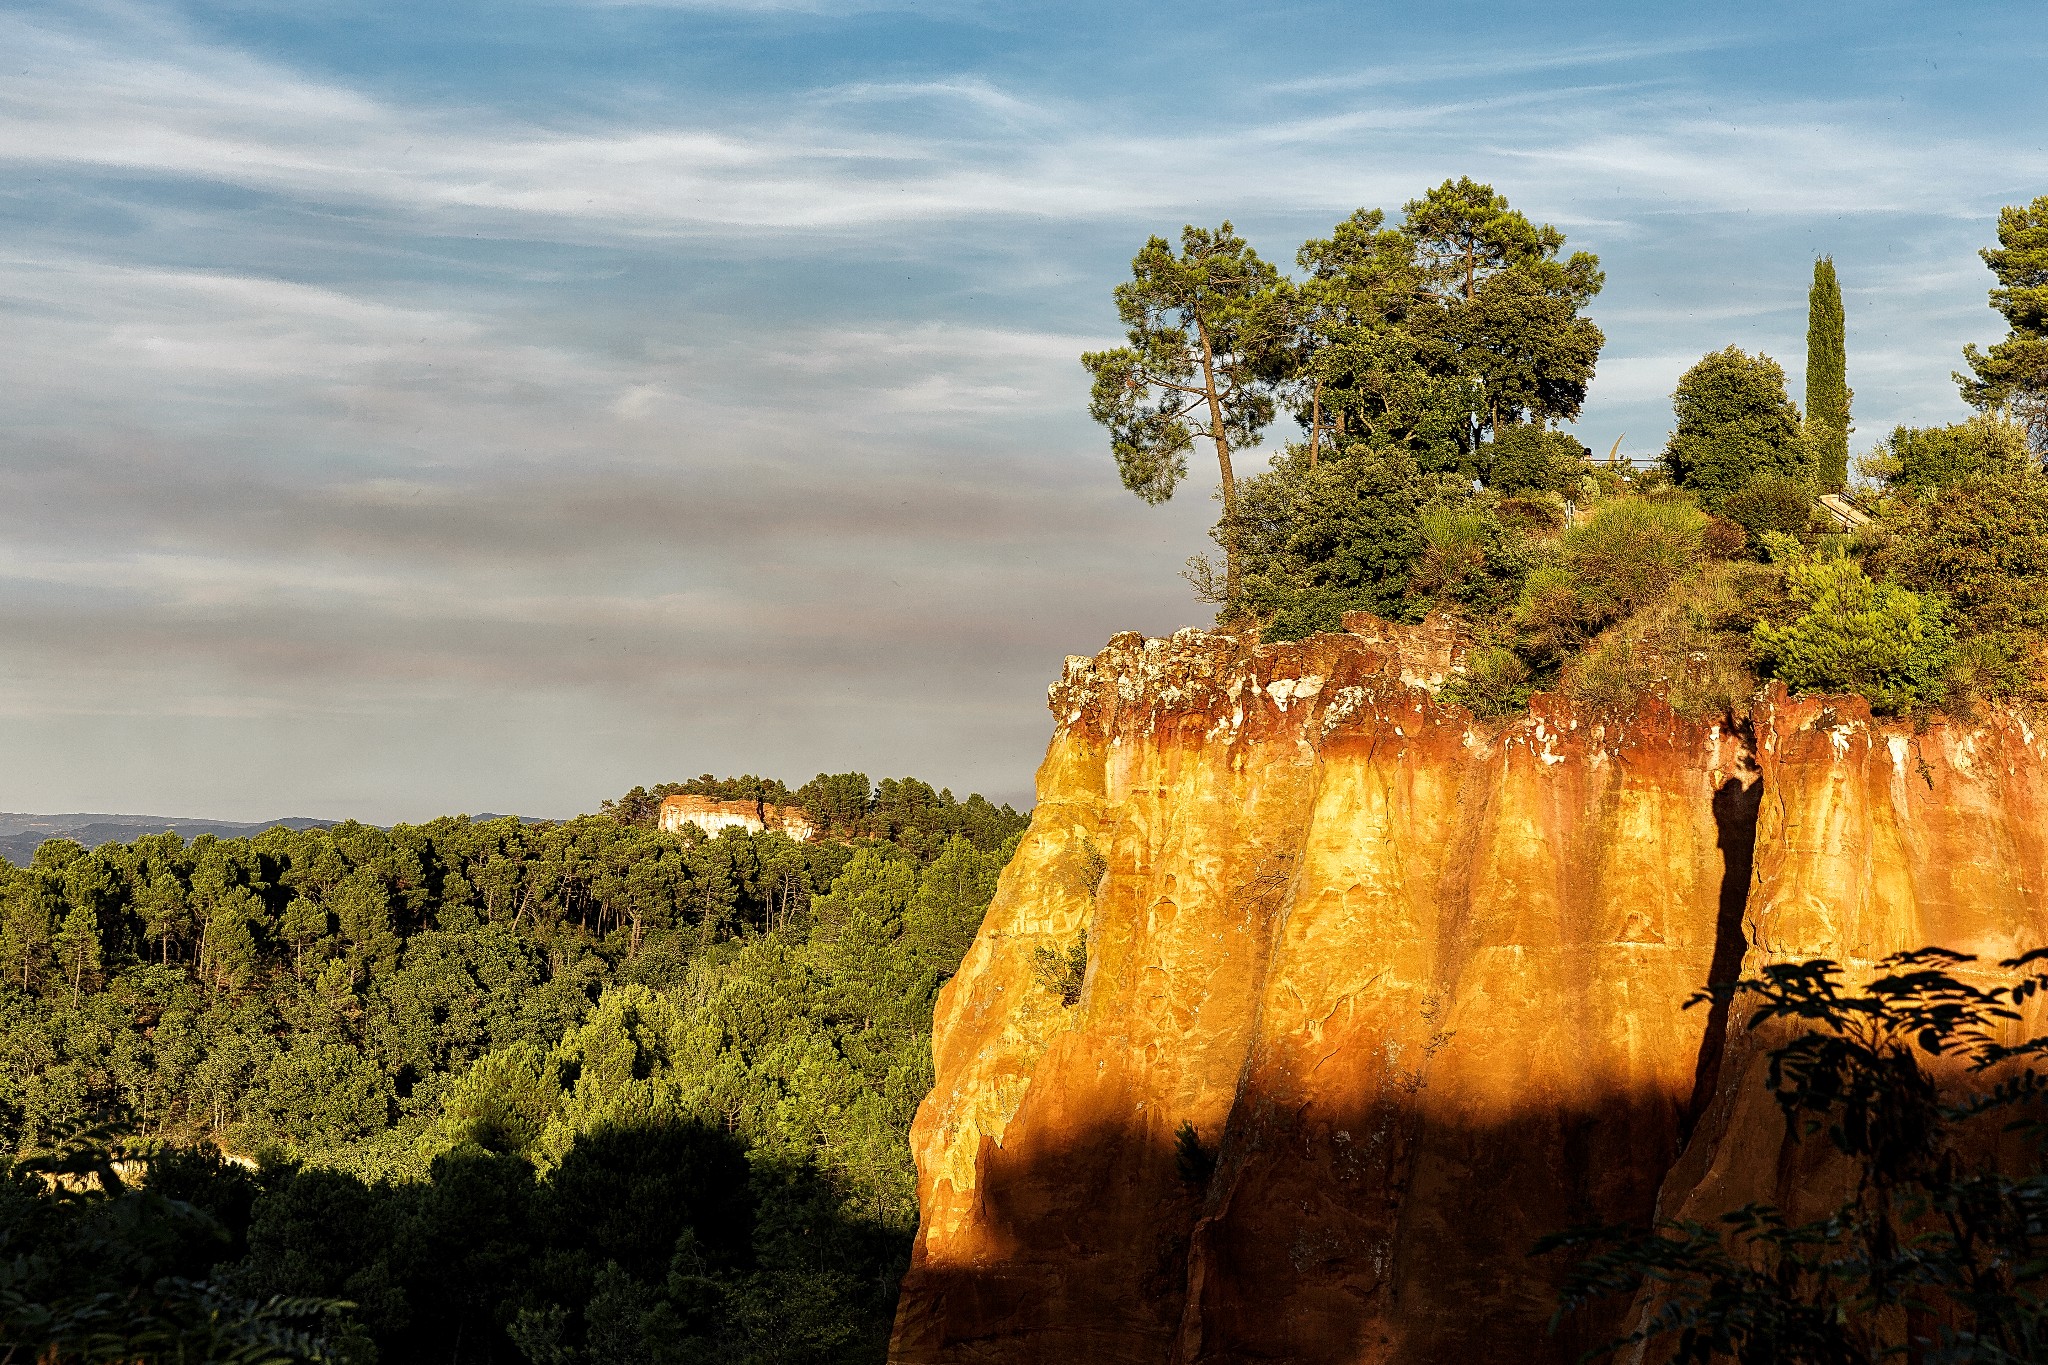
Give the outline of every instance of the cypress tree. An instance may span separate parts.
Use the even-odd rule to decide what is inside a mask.
[[[1845,319],[1839,285],[1831,256],[1816,260],[1809,300],[1806,383],[1805,423],[1816,481],[1823,490],[1841,490],[1847,483],[1851,396],[1846,380]]]

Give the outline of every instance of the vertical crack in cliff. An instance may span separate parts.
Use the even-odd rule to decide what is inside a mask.
[[[1729,985],[1739,979],[1748,944],[1743,926],[1753,874],[1757,827],[1765,787],[1756,761],[1753,724],[1745,720],[1734,732],[1742,741],[1742,770],[1726,778],[1714,792],[1712,804],[1723,868],[1718,900],[1715,944],[1707,981],[1709,987]],[[1681,1118],[1678,1135],[1682,1149],[1715,1093],[1724,1052],[1731,1001],[1725,994],[1713,1000],[1699,1051],[1692,1094]]]

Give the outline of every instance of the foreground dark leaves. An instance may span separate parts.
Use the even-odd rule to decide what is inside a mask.
[[[2042,1077],[2034,1065],[2048,1037],[2005,1043],[2026,1002],[2044,989],[2042,949],[1980,969],[1971,957],[1931,946],[1883,960],[1879,977],[1859,992],[1845,988],[1839,964],[1825,960],[1771,965],[1753,978],[1697,996],[1689,1005],[1731,995],[1754,1002],[1748,1028],[1790,1032],[1771,1053],[1767,1081],[1794,1142],[1825,1140],[1849,1176],[1854,1192],[1827,1216],[1797,1222],[1769,1203],[1746,1204],[1711,1224],[1665,1219],[1651,1229],[1577,1228],[1545,1240],[1536,1252],[1577,1251],[1557,1318],[1595,1302],[1633,1299],[1626,1331],[1587,1358],[1650,1344],[1653,1358],[1691,1364],[1857,1365],[1884,1360],[1991,1363],[2048,1360],[2048,1320],[2041,1291],[2048,1272],[2048,1181],[2040,1160]],[[1934,1058],[1954,1058],[1968,1083],[1939,1086],[1926,1065]],[[1957,974],[1964,969],[2000,980],[1981,986]]]

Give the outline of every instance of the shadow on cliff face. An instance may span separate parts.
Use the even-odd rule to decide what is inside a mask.
[[[1757,827],[1764,787],[1759,774],[1748,778],[1730,777],[1715,792],[1712,805],[1723,862],[1723,875],[1719,891],[1715,946],[1707,986],[1726,986],[1739,979],[1747,948],[1744,923],[1753,871]],[[1696,1067],[1693,1095],[1681,1125],[1681,1145],[1688,1139],[1715,1093],[1725,1047],[1731,997],[1723,995],[1712,1001]]]
[[[1099,1126],[1050,1146],[1016,1133],[1008,1149],[985,1148],[975,1257],[961,1264],[915,1264],[904,1284],[892,1361],[1020,1365],[1057,1359],[1183,1365],[1232,1361],[1379,1362],[1427,1365],[1469,1357],[1565,1365],[1614,1331],[1616,1314],[1581,1314],[1548,1331],[1567,1263],[1528,1254],[1539,1237],[1579,1223],[1648,1223],[1662,1178],[1677,1155],[1684,1097],[1593,1093],[1480,1125],[1429,1113],[1420,1094],[1391,1107],[1309,1111],[1267,1105],[1232,1141],[1205,1189],[1182,1180],[1172,1146],[1134,1127]]]
[[[1484,1120],[1432,1104],[1426,1087],[1392,1110],[1362,1104],[1291,1113],[1272,1109],[1247,1132],[1212,1201],[1215,1213],[1196,1233],[1192,1271],[1203,1286],[1187,1317],[1186,1362],[1247,1360],[1428,1362],[1499,1358],[1564,1365],[1606,1336],[1614,1324],[1605,1316],[1585,1315],[1548,1330],[1567,1267],[1555,1259],[1531,1259],[1530,1250],[1541,1236],[1580,1223],[1646,1223],[1679,1145],[1680,1097],[1597,1087]]]
[[[1101,1123],[1062,1131],[1056,1146],[1013,1131],[1009,1147],[983,1146],[973,1240],[955,1239],[954,1246],[970,1250],[971,1261],[943,1266],[915,1260],[903,1286],[892,1361],[1164,1361],[1184,1302],[1189,1235],[1200,1212],[1201,1191],[1179,1179],[1171,1143],[1160,1141],[1135,1117],[1129,1126]]]

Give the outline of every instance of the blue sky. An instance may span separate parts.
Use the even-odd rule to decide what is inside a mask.
[[[1833,253],[1845,284],[1859,446],[1899,423],[1953,420],[1959,347],[1998,335],[1978,258],[1999,206],[2048,192],[2047,30],[2037,4],[1575,5],[783,3],[29,4],[0,18],[0,808],[395,819],[482,808],[566,815],[631,785],[706,771],[909,773],[1022,801],[1049,728],[1041,691],[1066,654],[1203,620],[1177,573],[1214,513],[1198,483],[1158,510],[1119,489],[1075,356],[1115,338],[1108,293],[1147,234],[1229,218],[1276,261],[1361,204],[1390,209],[1450,175],[1480,177],[1602,258],[1609,284],[1592,311],[1609,338],[1579,433],[1595,450],[1659,448],[1673,380],[1700,353],[1732,343],[1776,354],[1799,384],[1806,280],[1815,253]]]

